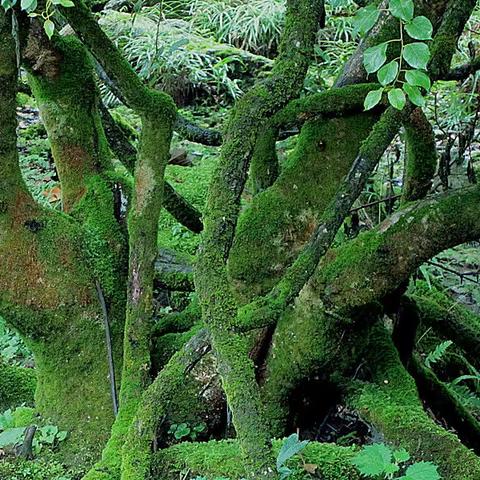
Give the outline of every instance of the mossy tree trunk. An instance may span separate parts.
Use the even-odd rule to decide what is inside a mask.
[[[149,480],[156,458],[168,459],[171,453],[152,453],[165,442],[165,426],[189,391],[200,392],[201,376],[192,371],[209,354],[208,368],[216,370],[228,403],[243,464],[234,471],[251,478],[276,478],[271,439],[286,434],[290,395],[301,383],[318,374],[342,390],[346,402],[367,418],[390,442],[407,447],[416,457],[435,461],[448,479],[474,480],[480,476],[480,459],[453,435],[433,423],[424,410],[414,382],[404,365],[406,348],[399,355],[381,317],[399,310],[408,279],[422,263],[443,250],[480,237],[479,190],[476,186],[425,200],[437,162],[432,128],[422,111],[409,106],[402,114],[382,104],[371,113],[362,112],[365,95],[379,86],[369,83],[361,62],[365,48],[392,37],[394,21],[384,14],[345,67],[333,90],[300,98],[324,10],[317,0],[288,0],[285,27],[279,53],[270,76],[260,81],[237,102],[229,118],[203,218],[204,233],[196,264],[195,284],[202,311],[202,330],[190,320],[174,327],[188,340],[153,377],[152,361],[154,264],[157,252],[158,220],[163,204],[180,219],[185,218],[170,186],[164,199],[164,177],[173,130],[186,131],[170,97],[145,86],[81,1],[62,11],[76,35],[46,37],[39,22],[21,18],[22,59],[47,132],[62,185],[63,213],[42,208],[35,202],[22,179],[16,145],[16,108],[17,61],[10,14],[0,11],[0,313],[22,334],[34,352],[38,373],[36,407],[72,433],[67,449],[70,461],[91,465],[105,445],[102,457],[86,475],[87,480]],[[407,148],[404,206],[378,227],[332,249],[334,237],[381,157],[403,124],[406,130]],[[128,202],[127,223],[118,210],[114,192],[122,188],[116,177],[100,115],[96,82],[89,52],[97,60],[127,106],[136,111],[142,120],[141,142],[135,159],[131,147],[123,161],[133,174],[133,192],[123,192]],[[476,2],[418,1],[415,6],[432,20],[436,30],[430,72],[434,78],[448,77],[454,46]],[[296,149],[280,170],[275,149],[280,129],[291,124],[301,127]],[[119,415],[114,419],[104,329],[109,321],[120,397]],[[375,366],[363,382],[348,380],[363,359]],[[249,176],[256,195],[242,212],[239,205]],[[474,326],[457,335],[470,349],[478,344],[468,338]],[[207,143],[218,143],[220,135],[198,135]],[[193,399],[191,409],[199,413],[201,403]],[[176,410],[175,419],[194,414]],[[416,300],[421,318],[423,302]]]

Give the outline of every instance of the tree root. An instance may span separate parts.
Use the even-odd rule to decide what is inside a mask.
[[[420,319],[423,324],[431,327],[445,337],[453,341],[464,350],[467,355],[469,360],[476,368],[480,368],[480,318],[471,311],[459,304],[445,293],[434,287],[430,288],[425,282],[417,281],[414,289],[409,295],[411,299],[415,301]]]
[[[367,361],[373,372],[373,382],[360,384],[356,390],[350,393],[348,400],[364,417],[384,434],[386,440],[406,448],[415,458],[434,462],[443,476],[449,480],[475,480],[480,478],[480,459],[473,452],[463,445],[455,435],[440,427],[424,410],[414,382],[403,366],[389,334],[384,327],[379,325],[373,330],[371,341],[372,348],[367,352]]]
[[[422,397],[427,399],[429,404],[435,412],[437,412],[457,431],[459,436],[464,443],[478,454],[480,453],[480,425],[478,421],[459,400],[447,383],[441,381],[432,370],[423,365],[419,358],[415,356],[411,359],[409,371],[415,379]]]

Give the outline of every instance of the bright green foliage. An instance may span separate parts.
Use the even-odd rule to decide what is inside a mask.
[[[33,417],[34,410],[27,408],[21,407],[13,411],[9,409],[0,414],[0,448],[10,447],[14,447],[21,444],[23,440],[26,427],[37,423]],[[40,453],[44,446],[53,449],[57,447],[59,443],[66,439],[67,435],[67,431],[60,431],[58,427],[53,425],[45,425],[38,428],[33,439],[33,449],[36,454]]]
[[[430,352],[425,360],[425,364],[429,369],[433,363],[436,363],[441,360],[444,356],[447,350],[453,343],[453,342],[449,340],[444,342],[443,342],[436,347],[434,351]]]
[[[410,460],[410,455],[406,450],[402,449],[393,451],[390,447],[384,444],[374,444],[366,446],[352,459],[352,463],[356,466],[361,474],[366,477],[378,479],[418,480],[438,480],[441,478],[437,471],[437,467],[430,462],[421,462],[415,463],[407,467],[403,476],[395,476],[402,469],[401,465]]]
[[[33,461],[0,461],[0,479],[17,480],[74,480],[74,478],[78,478],[78,476],[71,476],[60,463],[49,460],[37,460]]]
[[[176,440],[190,439],[195,442],[199,434],[205,431],[207,427],[205,423],[201,423],[197,425],[191,426],[187,423],[183,423],[179,424],[172,424],[169,429],[168,433],[174,436]]]
[[[40,17],[43,21],[43,27],[45,32],[49,39],[51,39],[55,30],[55,25],[52,19],[55,13],[55,6],[61,6],[67,8],[73,7],[74,5],[73,1],[69,0],[46,0],[46,3],[41,2],[41,9],[37,11],[38,4],[38,0],[20,0],[20,8],[32,17]],[[13,7],[18,3],[17,0],[2,0],[1,5],[6,11]]]
[[[378,80],[388,93],[388,99],[391,105],[400,110],[406,106],[406,95],[416,106],[423,106],[425,102],[419,86],[429,91],[431,82],[428,76],[423,70],[427,70],[431,55],[428,45],[424,41],[432,40],[433,26],[430,20],[424,16],[414,17],[414,5],[413,0],[389,0],[389,11],[392,16],[398,19],[400,26],[400,38],[392,39],[366,49],[364,53],[364,66],[368,74],[377,73]],[[374,26],[380,16],[380,9],[372,4],[359,11],[355,19],[356,31],[364,35]],[[365,98],[365,109],[370,110],[381,102],[382,96],[377,94]],[[400,45],[400,56],[387,64],[388,52],[390,46],[397,43]],[[406,75],[412,70],[404,68],[405,64],[420,72],[413,75]],[[420,42],[406,43],[407,34],[411,39],[422,41]],[[401,79],[405,75],[405,82]]]
[[[277,471],[280,475],[280,479],[282,480],[289,477],[294,472],[284,464],[291,458],[303,450],[309,442],[307,441],[300,441],[297,433],[294,433],[287,438],[283,443],[281,448],[278,454],[276,462]]]

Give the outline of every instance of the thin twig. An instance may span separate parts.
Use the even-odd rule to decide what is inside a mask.
[[[115,375],[114,360],[112,350],[112,345],[110,328],[107,308],[103,292],[99,283],[96,279],[95,285],[99,302],[101,306],[104,321],[106,341],[109,372],[111,392],[113,407],[114,415],[117,416],[118,412],[118,402]]]

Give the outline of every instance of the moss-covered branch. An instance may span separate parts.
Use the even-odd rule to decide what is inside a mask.
[[[458,40],[465,28],[465,26],[473,11],[477,3],[476,0],[464,0],[460,2],[454,0],[450,0],[440,26],[435,36],[431,48],[432,58],[428,67],[429,72],[434,79],[442,79],[449,73],[453,56],[456,52]]]
[[[293,100],[274,116],[271,123],[279,128],[287,128],[294,125],[298,126],[315,117],[332,118],[350,115],[356,113],[361,113],[364,109],[364,101],[366,96],[369,92],[378,88],[378,84],[374,83],[369,83],[365,84],[349,85],[330,89],[324,92],[317,93]]]
[[[207,330],[201,330],[178,352],[174,355],[166,366],[144,393],[140,404],[130,429],[123,449],[122,480],[149,480],[152,463],[151,446],[157,432],[157,427],[168,412],[168,408],[174,397],[184,387],[186,375],[193,367],[209,350],[209,336]]]
[[[218,369],[233,417],[233,421],[249,472],[254,478],[270,478],[274,475],[271,468],[270,435],[263,419],[261,404],[252,361],[248,357],[248,340],[229,331],[235,321],[237,310],[227,275],[226,264],[233,239],[239,211],[240,197],[245,185],[247,170],[259,135],[268,119],[293,98],[299,95],[312,54],[319,22],[323,11],[323,2],[308,0],[292,0],[287,2],[286,24],[282,37],[279,55],[274,65],[271,77],[259,83],[238,102],[229,121],[219,164],[211,183],[204,222],[205,230],[197,264],[196,284],[203,311],[204,320],[211,332],[213,348],[218,362]]]
[[[108,110],[104,105],[100,105],[100,111],[102,122],[110,147],[116,156],[129,171],[133,173],[135,163],[137,154],[137,150],[130,142],[122,130],[115,121]],[[201,213],[174,189],[170,183],[165,182],[164,187],[164,205],[167,211],[180,223],[195,233],[200,233],[203,229],[203,225],[201,219]]]
[[[106,73],[116,84],[128,106],[143,116],[159,114],[171,115],[172,102],[169,96],[163,93],[154,92],[147,88],[121,53],[98,24],[88,6],[81,0],[75,3],[75,8],[62,8],[62,12],[72,27],[98,61]]]
[[[288,305],[293,301],[314,272],[320,260],[331,245],[337,232],[384,152],[398,132],[401,121],[406,112],[400,112],[390,107],[382,116],[370,135],[363,144],[357,157],[350,171],[343,181],[331,202],[322,215],[310,241],[279,282],[268,295],[242,308],[238,317],[239,323],[237,327],[241,330],[247,330],[264,327],[275,323]]]
[[[435,134],[432,126],[421,109],[417,107],[404,122],[406,137],[406,164],[404,176],[404,180],[403,201],[414,201],[424,198],[429,192],[432,185],[432,180],[436,172],[437,164],[437,155]]]
[[[441,381],[433,371],[425,366],[419,357],[415,355],[410,362],[408,370],[416,381],[419,391],[423,398],[427,401],[430,408],[437,414],[443,417],[455,431],[465,445],[478,453],[480,450],[480,423],[462,402],[458,396],[447,383]]]
[[[408,293],[416,305],[418,314],[423,324],[431,327],[445,337],[451,339],[466,352],[469,358],[477,368],[480,367],[480,318],[471,311],[457,302],[446,294],[435,287],[430,287],[424,282],[416,282],[414,289]]]
[[[480,189],[470,188],[463,191],[412,204],[373,231],[365,233],[338,248],[330,250],[321,262],[317,270],[291,307],[284,312],[277,325],[266,364],[266,379],[262,392],[277,435],[282,433],[289,394],[299,381],[313,374],[321,367],[323,373],[345,370],[358,354],[359,347],[369,337],[365,331],[373,312],[383,310],[382,301],[387,297],[398,292],[412,274],[423,262],[447,248],[480,237],[480,224],[476,207],[480,198]],[[366,310],[368,315],[359,315]]]
[[[477,206],[480,199],[480,188],[471,187],[410,204],[393,215],[374,230],[362,234],[354,240],[336,249],[330,251],[321,263],[313,279],[324,300],[339,309],[351,311],[356,308],[377,302],[400,287],[420,265],[442,251],[462,243],[475,240],[480,237],[480,220],[478,216]]]
[[[218,131],[201,127],[178,113],[176,121],[174,125],[174,130],[182,137],[190,141],[211,146],[220,146],[222,142],[222,134]],[[98,75],[102,81],[117,98],[124,103],[127,103],[119,87],[110,79],[101,65],[96,60],[95,64]]]
[[[4,229],[4,223],[8,217],[8,211],[14,207],[16,196],[20,193],[24,196],[29,196],[21,175],[16,144],[17,140],[16,133],[17,124],[16,115],[16,103],[17,81],[18,77],[15,42],[12,36],[12,26],[11,13],[7,13],[1,8],[0,13],[0,42],[2,46],[0,50],[0,228]]]

